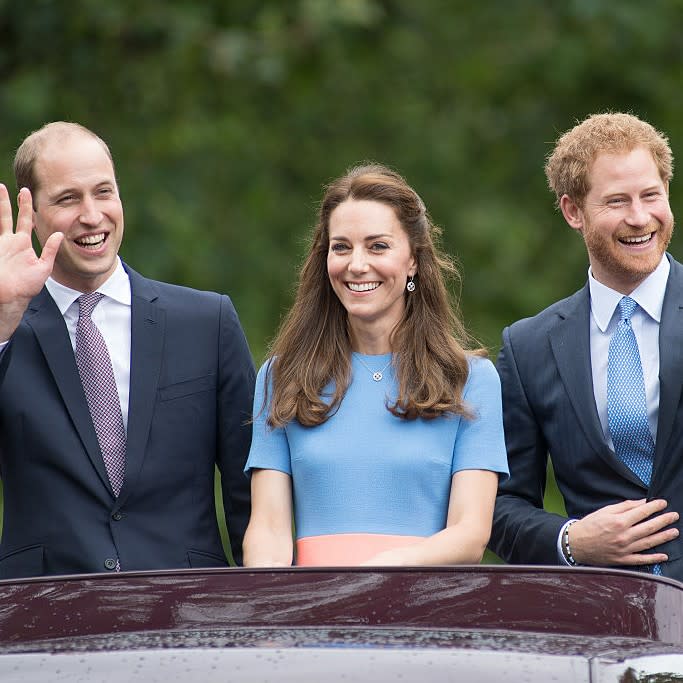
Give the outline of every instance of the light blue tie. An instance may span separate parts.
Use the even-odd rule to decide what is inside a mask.
[[[638,305],[634,300],[625,296],[619,301],[620,320],[610,340],[607,377],[607,408],[609,429],[617,456],[636,474],[647,487],[650,483],[655,446],[648,424],[646,395],[641,361],[637,341],[631,325],[631,317]],[[652,573],[661,575],[661,568],[659,564],[652,566]]]

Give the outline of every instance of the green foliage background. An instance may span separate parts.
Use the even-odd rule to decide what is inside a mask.
[[[421,194],[436,222],[444,228],[444,246],[463,265],[462,310],[471,331],[496,354],[502,326],[576,290],[585,279],[587,264],[582,243],[555,210],[543,174],[543,161],[557,136],[592,111],[631,110],[670,135],[675,156],[683,144],[681,69],[683,2],[679,0],[545,0],[486,0],[476,3],[459,0],[123,0],[105,4],[94,0],[0,0],[0,175],[12,187],[11,162],[15,148],[27,133],[52,119],[78,120],[111,143],[126,211],[127,231],[122,255],[134,267],[151,277],[229,293],[237,306],[257,363],[287,306],[323,185],[359,160],[374,159],[396,167]],[[681,194],[674,179],[670,196],[675,215],[681,211]],[[680,257],[680,236],[675,234],[671,250]]]

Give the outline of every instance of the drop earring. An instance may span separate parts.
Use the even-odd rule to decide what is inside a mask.
[[[409,276],[409,280],[406,285],[406,288],[408,292],[414,292],[416,288],[416,285],[414,281],[413,276]]]

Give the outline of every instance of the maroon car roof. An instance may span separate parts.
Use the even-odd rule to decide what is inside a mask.
[[[283,671],[298,673],[291,680],[317,680],[306,675],[324,662],[327,680],[354,680],[359,671],[380,667],[371,677],[356,680],[396,680],[414,670],[434,673],[473,669],[482,681],[529,670],[532,680],[552,680],[542,673],[552,671],[555,680],[622,680],[626,672],[683,669],[683,584],[639,573],[614,570],[492,566],[471,567],[303,569],[252,570],[243,568],[124,573],[0,581],[0,680],[47,681],[57,668],[63,673],[87,666],[105,681],[110,670],[125,671],[129,681],[136,671],[150,680],[174,681],[178,662],[184,661],[189,679],[213,680],[211,672],[239,666],[247,680],[287,679]]]

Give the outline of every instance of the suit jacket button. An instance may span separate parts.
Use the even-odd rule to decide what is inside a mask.
[[[107,570],[114,570],[116,566],[116,560],[111,558],[107,558],[104,562],[104,565]]]
[[[121,512],[117,512],[112,515],[112,519],[115,521],[119,521],[123,519],[123,515]]]

